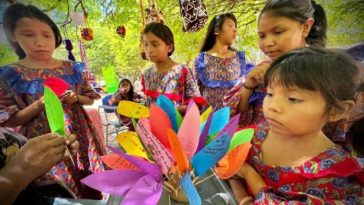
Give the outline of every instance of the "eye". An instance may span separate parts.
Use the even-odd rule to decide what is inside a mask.
[[[273,32],[277,35],[278,35],[284,32],[285,31],[279,30]]]
[[[291,97],[289,97],[288,100],[293,103],[298,103],[303,102],[303,100]]]
[[[263,39],[265,36],[266,35],[260,34],[258,34],[259,39]]]
[[[32,37],[34,35],[31,33],[24,33],[23,35],[27,37]]]
[[[268,92],[266,92],[266,96],[268,97],[272,97],[274,95],[272,93]]]

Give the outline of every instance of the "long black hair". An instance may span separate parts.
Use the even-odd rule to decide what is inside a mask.
[[[314,22],[308,35],[306,38],[306,42],[310,45],[320,46],[324,47],[326,43],[327,22],[326,15],[325,11],[321,5],[312,0],[271,0],[266,3],[258,18],[264,13],[267,12],[276,17],[285,17],[299,22],[302,24],[306,22],[309,18],[313,17]]]
[[[49,25],[53,32],[55,37],[55,46],[56,48],[60,46],[62,42],[62,38],[59,29],[56,24],[52,21],[50,17],[42,11],[36,7],[32,5],[26,5],[18,3],[10,5],[4,12],[3,17],[3,24],[5,32],[10,43],[14,48],[16,53],[20,59],[27,57],[25,53],[18,43],[11,40],[11,36],[13,35],[16,28],[16,25],[19,20],[23,18],[33,18],[45,23]]]
[[[127,82],[130,86],[129,92],[127,94],[128,100],[133,100],[134,96],[134,89],[133,85],[129,79],[125,78],[123,79],[119,82],[118,88],[121,88],[119,87],[123,84],[121,83]]]
[[[237,21],[235,16],[231,13],[225,13],[223,14],[217,15],[210,21],[205,37],[204,41],[201,48],[200,52],[205,52],[209,50],[213,47],[216,42],[216,32],[218,32],[222,30],[223,25],[226,20],[226,19],[230,19],[234,21],[236,27],[237,25]],[[233,50],[231,47],[229,49]]]

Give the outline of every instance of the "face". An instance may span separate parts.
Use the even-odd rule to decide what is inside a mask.
[[[125,93],[129,92],[130,88],[130,84],[129,83],[124,81],[124,82],[121,83],[119,88],[119,92],[124,93]]]
[[[259,47],[269,58],[273,60],[285,53],[292,50],[297,48],[301,48],[306,46],[306,42],[305,37],[307,36],[310,29],[309,23],[305,24],[301,24],[300,22],[284,17],[275,17],[266,12],[261,15],[258,24]]]
[[[216,32],[218,33],[216,38],[218,41],[222,41],[223,43],[228,45],[232,45],[236,38],[237,32],[236,24],[235,23],[232,19],[228,18],[226,18],[223,24],[221,31]]]
[[[16,24],[15,30],[12,36],[12,41],[16,41],[20,46],[26,54],[26,58],[30,58],[36,60],[47,60],[51,58],[55,49],[55,36],[50,26],[45,23],[33,18],[21,18]]]
[[[269,125],[271,131],[279,135],[292,136],[300,136],[309,135],[321,131],[322,127],[328,122],[328,117],[326,113],[326,102],[319,92],[305,90],[295,87],[286,88],[278,85],[269,85],[267,88],[267,94],[263,102],[263,109],[264,115]]]
[[[146,55],[149,60],[153,62],[161,62],[167,59],[168,57],[168,53],[172,51],[172,45],[168,45],[161,39],[155,35],[151,32],[146,33],[148,34],[143,34],[143,43]]]

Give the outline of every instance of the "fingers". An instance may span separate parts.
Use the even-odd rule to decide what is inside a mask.
[[[60,98],[61,101],[68,104],[72,104],[77,102],[77,95],[73,92],[71,91],[69,92]]]
[[[76,154],[79,147],[79,143],[76,139],[76,135],[72,134],[68,137],[68,138],[66,142],[66,143],[69,148],[72,155],[75,155]]]

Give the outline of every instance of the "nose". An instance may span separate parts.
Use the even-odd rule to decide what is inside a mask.
[[[281,113],[283,110],[283,104],[282,100],[284,100],[277,97],[268,96],[264,99],[264,103],[266,104],[268,110],[272,112],[279,113]]]
[[[270,47],[274,45],[274,38],[270,35],[266,35],[264,39],[262,40],[263,42],[263,46],[266,47]]]
[[[43,47],[47,45],[46,40],[44,38],[40,37],[36,37],[35,41],[35,45],[38,47]]]

